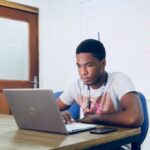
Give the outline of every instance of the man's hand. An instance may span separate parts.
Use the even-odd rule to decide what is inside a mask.
[[[75,122],[71,115],[69,111],[62,111],[61,113],[65,123],[66,124]]]
[[[88,115],[86,116],[80,120],[82,123],[92,123],[92,115]]]
[[[95,119],[95,116],[97,116],[93,114],[89,114],[87,115],[86,113],[86,115],[83,119],[79,120],[83,123],[86,123],[93,124]]]

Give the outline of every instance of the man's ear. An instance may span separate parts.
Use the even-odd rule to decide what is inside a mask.
[[[106,61],[107,60],[103,59],[101,61],[102,66],[105,67],[106,65]]]

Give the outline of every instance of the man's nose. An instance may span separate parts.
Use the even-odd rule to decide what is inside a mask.
[[[80,74],[83,75],[87,74],[88,72],[85,66],[82,66],[80,69]]]

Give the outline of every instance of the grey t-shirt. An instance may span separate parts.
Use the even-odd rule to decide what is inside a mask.
[[[60,98],[65,104],[70,105],[75,101],[80,105],[83,111],[87,108],[87,105],[89,97],[90,97],[91,104],[90,111],[96,114],[113,113],[111,112],[120,111],[121,109],[120,101],[122,97],[122,96],[129,92],[135,91],[136,93],[136,90],[132,82],[128,76],[122,73],[115,72],[113,73],[108,73],[108,77],[106,85],[102,85],[100,88],[96,89],[94,89],[90,88],[90,94],[89,96],[89,91],[87,85],[85,85],[81,79],[79,79],[72,84],[60,97]]]

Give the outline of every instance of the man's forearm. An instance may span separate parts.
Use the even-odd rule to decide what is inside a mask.
[[[142,120],[134,115],[130,115],[125,111],[120,111],[122,112],[117,112],[109,114],[103,114],[99,115],[93,114],[89,115],[82,120],[82,122],[93,123],[108,123],[112,125],[118,125],[132,127],[136,127],[141,125],[142,124]]]

